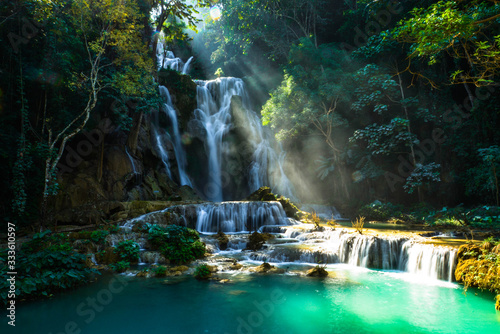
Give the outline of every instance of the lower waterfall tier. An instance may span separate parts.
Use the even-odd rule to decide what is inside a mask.
[[[344,263],[361,267],[386,270],[398,270],[429,278],[452,281],[456,262],[456,249],[422,243],[416,239],[401,235],[367,235],[358,233],[348,229],[328,229],[321,231],[313,230],[312,225],[302,224],[287,217],[279,202],[250,202],[228,202],[179,205],[138,217],[123,224],[124,232],[134,231],[134,225],[147,223],[165,225],[174,224],[187,226],[205,234],[204,240],[213,254],[220,252],[217,241],[210,235],[220,231],[231,234],[238,233],[238,235],[229,235],[228,250],[241,252],[245,247],[248,236],[243,234],[255,231],[272,233],[275,237],[268,241],[262,250],[254,252],[243,252],[246,259],[270,262],[298,262],[326,264],[331,263]],[[120,239],[134,236],[138,233],[125,233]],[[141,248],[145,244],[141,242]]]

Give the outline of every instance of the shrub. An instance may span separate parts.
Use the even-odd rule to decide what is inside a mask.
[[[170,225],[166,227],[162,227],[157,225],[151,225],[149,228],[149,234],[148,239],[152,248],[155,250],[159,250],[164,256],[172,262],[178,264],[187,263],[204,256],[206,249],[205,244],[199,240],[199,235],[197,231],[183,226],[174,225]]]
[[[167,272],[167,267],[165,266],[159,265],[161,266],[152,267],[151,270],[155,275],[155,276],[162,277],[166,276]]]
[[[375,201],[372,203],[364,206],[359,210],[359,214],[371,220],[382,221],[386,221],[394,217],[396,218],[405,219],[405,217],[401,210],[403,209],[401,206],[390,203],[383,203],[379,201]]]
[[[122,260],[127,261],[133,263],[138,262],[139,258],[140,249],[139,245],[135,242],[131,240],[124,240],[126,241],[122,241],[116,245],[114,251]]]
[[[85,266],[86,255],[80,254],[73,250],[67,236],[63,234],[56,234],[49,231],[45,231],[41,233],[35,234],[31,240],[23,244],[16,255],[16,269],[17,273],[16,282],[16,297],[18,300],[39,298],[45,296],[49,296],[64,290],[73,288],[87,283],[92,276],[100,273],[96,270]],[[0,295],[3,303],[6,303],[9,289],[7,259],[7,250],[0,251],[0,261],[2,264],[0,268]]]
[[[120,273],[124,272],[128,269],[130,268],[130,262],[126,261],[119,261],[119,262],[112,264],[109,265],[109,266],[112,270],[117,272]]]
[[[476,287],[482,290],[488,290],[500,296],[500,275],[497,274],[500,272],[500,256],[494,252],[490,252],[489,247],[492,242],[492,240],[486,239],[481,248],[472,243],[461,245],[457,253],[457,257],[458,261],[455,272],[455,277],[458,283],[464,283],[464,289],[467,290],[469,286]],[[496,308],[499,309],[498,297],[497,295],[497,301]]]
[[[109,231],[103,230],[95,230],[97,231],[93,231],[90,236],[91,240],[95,242],[96,243],[101,244],[103,245],[106,238],[110,233]]]
[[[363,229],[365,218],[366,217],[361,216],[357,218],[356,218],[355,222],[351,222],[353,227],[354,227],[359,234],[361,234],[363,233]]]
[[[195,270],[194,274],[195,278],[202,280],[206,280],[207,279],[211,276],[211,272],[209,267],[205,264],[201,264],[203,265],[199,265]]]
[[[319,224],[321,223],[321,219],[319,217],[316,212],[312,212],[311,215],[311,220],[315,226],[315,230],[318,231],[322,231],[325,229]]]

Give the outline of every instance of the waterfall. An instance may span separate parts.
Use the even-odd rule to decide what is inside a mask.
[[[130,161],[131,165],[134,175],[138,175],[140,173],[138,173],[133,159],[129,152],[127,147],[125,145],[125,151]]]
[[[188,74],[189,68],[190,65],[194,57],[192,55],[184,65],[181,73],[184,74]]]
[[[315,232],[301,232],[294,228],[288,228],[283,235],[297,239],[298,243],[289,243],[285,245],[273,245],[270,250],[251,254],[250,258],[254,260],[273,262],[342,263],[373,269],[394,270],[399,270],[423,277],[428,278],[453,281],[456,258],[456,249],[419,243],[406,237],[392,236],[377,236],[361,235],[341,229],[321,233]]]
[[[444,247],[438,247],[431,245],[415,243],[411,241],[407,241],[403,246],[401,254],[402,258],[400,262],[400,269],[417,275],[429,277],[437,279],[445,279],[449,281],[453,281],[454,266],[456,259],[456,251],[451,251]]]
[[[161,135],[156,127],[157,126],[153,126],[151,130],[153,133],[153,138],[154,136],[156,142],[156,146],[160,155],[160,157],[165,167],[166,171],[167,174],[170,179],[172,179],[172,175],[171,173],[168,154]]]
[[[170,94],[168,90],[165,86],[159,86],[160,94],[165,102],[163,106],[164,111],[170,121],[172,125],[172,132],[171,137],[173,144],[179,175],[180,181],[181,186],[185,185],[192,186],[191,182],[186,172],[186,167],[187,163],[185,151],[183,147],[179,130],[176,111],[173,106]]]
[[[176,224],[194,228],[202,233],[211,234],[220,231],[228,233],[231,241],[228,245],[228,250],[240,250],[246,246],[247,237],[240,234],[255,231],[272,233],[276,238],[268,242],[265,250],[245,253],[248,259],[269,262],[330,263],[342,263],[366,268],[388,270],[398,270],[425,278],[453,281],[456,262],[456,249],[418,242],[417,239],[399,235],[362,235],[347,229],[328,229],[322,232],[316,231],[309,225],[299,223],[287,217],[279,202],[222,202],[220,203],[188,204],[169,207],[163,210],[149,213],[122,223],[122,233],[108,236],[108,240],[113,245],[119,241],[131,238],[140,243],[142,248],[145,243],[138,234],[132,232],[134,224],[150,223],[163,225]]]
[[[180,58],[176,57],[173,52],[165,49],[163,32],[161,32],[158,40],[156,52],[157,56],[157,65],[158,69],[169,69],[177,71],[183,74],[188,74],[189,67],[193,59],[191,56],[185,64]]]
[[[222,173],[222,162],[224,158],[224,139],[228,132],[235,126],[231,109],[232,96],[237,96],[241,97],[243,112],[242,116],[245,129],[246,139],[253,149],[252,161],[246,172],[248,176],[248,191],[252,192],[265,185],[269,185],[273,191],[293,198],[293,188],[283,169],[284,153],[278,154],[270,144],[271,136],[266,134],[256,113],[251,110],[248,96],[242,79],[228,77],[207,81],[197,81],[197,106],[190,124],[196,124],[196,127],[204,129],[203,133],[208,162],[209,187],[206,196],[213,201],[220,201],[224,200]]]

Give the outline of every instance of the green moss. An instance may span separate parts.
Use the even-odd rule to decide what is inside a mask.
[[[495,249],[490,246],[479,248],[479,246],[469,243],[470,244],[461,245],[457,254],[458,261],[455,273],[456,281],[464,284],[464,288],[472,287],[476,287],[482,290],[488,290],[500,296],[500,255],[490,250]],[[499,309],[499,302],[497,298],[496,308]],[[490,240],[485,243],[492,243]]]

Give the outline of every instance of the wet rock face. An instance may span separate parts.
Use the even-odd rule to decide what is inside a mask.
[[[172,97],[172,101],[179,113],[179,121],[181,128],[186,129],[187,125],[192,113],[197,107],[196,93],[197,85],[191,78],[189,75],[184,75],[176,71],[164,69],[161,69],[158,74],[159,84],[167,87]]]

